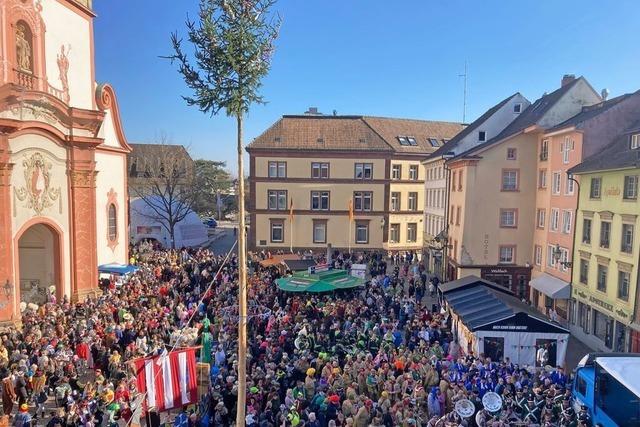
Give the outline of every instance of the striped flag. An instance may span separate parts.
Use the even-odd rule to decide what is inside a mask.
[[[139,393],[146,393],[146,402],[147,408],[155,407],[159,411],[165,411],[198,402],[197,389],[197,381],[195,348],[186,348],[168,353],[164,352],[158,356],[135,360],[137,386]]]
[[[353,202],[352,198],[351,200],[350,198],[348,207],[349,219],[351,221],[353,221],[354,217]]]
[[[289,214],[289,220],[292,221],[293,221],[294,217],[293,204],[293,200],[291,197],[290,201]]]

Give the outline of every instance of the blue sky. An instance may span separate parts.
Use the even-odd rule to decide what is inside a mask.
[[[246,121],[246,144],[283,115],[302,113],[310,106],[316,106],[324,113],[357,114],[457,121],[462,119],[462,80],[459,76],[468,62],[467,122],[471,121],[501,99],[518,91],[533,101],[544,92],[556,89],[564,73],[584,75],[597,90],[607,87],[613,96],[640,89],[640,39],[637,20],[640,15],[640,0],[607,2],[588,0],[572,1],[420,0],[280,0],[276,6],[283,23],[270,75],[265,79],[262,92],[269,104],[253,106]],[[198,0],[98,0],[93,3],[98,16],[95,25],[97,80],[111,82],[116,90],[129,142],[153,142],[163,132],[175,142],[189,146],[193,157],[227,161],[230,170],[235,170],[235,122],[224,115],[211,117],[184,103],[180,96],[189,92],[171,62],[158,57],[171,53],[169,34],[177,29],[183,35],[187,13],[194,17]]]

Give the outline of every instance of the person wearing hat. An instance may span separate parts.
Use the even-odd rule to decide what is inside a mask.
[[[21,403],[19,409],[19,413],[15,417],[12,425],[16,427],[31,427],[32,418],[28,411],[29,408],[27,403]]]
[[[540,419],[540,414],[541,412],[539,407],[535,403],[534,399],[531,394],[527,400],[527,404],[523,407],[522,417],[523,421],[527,421],[531,424],[535,424],[539,423]]]

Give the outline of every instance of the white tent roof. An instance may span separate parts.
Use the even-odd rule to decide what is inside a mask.
[[[606,370],[610,375],[630,390],[637,396],[640,396],[640,381],[637,380],[640,378],[640,357],[596,357],[596,363]]]

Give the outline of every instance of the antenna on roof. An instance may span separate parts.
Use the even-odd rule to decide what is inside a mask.
[[[464,74],[459,74],[458,77],[463,77],[464,79],[463,100],[463,112],[462,123],[466,123],[466,110],[467,88],[467,61],[465,60],[464,70]]]

